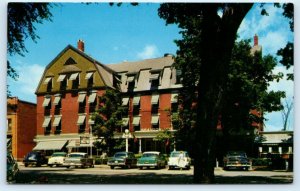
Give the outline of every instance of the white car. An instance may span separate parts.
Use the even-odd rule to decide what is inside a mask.
[[[190,169],[191,163],[191,159],[188,154],[188,152],[184,151],[172,151],[168,160],[168,164],[169,170],[171,170],[177,168],[184,169],[182,168],[189,169]]]
[[[67,154],[68,153],[62,152],[54,152],[48,160],[48,166],[52,167],[52,166],[56,165],[57,166],[62,166],[65,160],[65,158]]]

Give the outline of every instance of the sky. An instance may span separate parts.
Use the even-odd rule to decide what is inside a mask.
[[[42,24],[36,24],[36,32],[40,37],[35,44],[30,38],[24,42],[28,51],[24,57],[16,55],[8,58],[20,76],[17,81],[8,78],[9,89],[13,96],[17,96],[19,99],[31,102],[36,103],[36,95],[34,94],[45,67],[68,45],[77,46],[77,40],[82,39],[85,43],[85,53],[105,64],[118,63],[124,61],[132,61],[150,58],[161,57],[166,53],[176,54],[177,47],[173,40],[182,38],[179,33],[180,29],[175,25],[165,25],[165,21],[159,18],[157,11],[159,4],[155,3],[141,4],[136,7],[124,3],[121,7],[114,6],[112,7],[106,4],[93,4],[70,3],[66,4],[59,4],[52,7],[51,11],[53,15],[52,22],[46,21]],[[288,41],[293,42],[293,33],[290,32],[288,20],[281,16],[281,9],[274,8],[273,5],[267,4],[265,6],[270,16],[261,16],[259,6],[254,6],[243,21],[238,31],[239,39],[252,39],[256,33],[259,37],[259,44],[263,46],[263,55],[269,54],[276,56],[277,50],[285,46]],[[268,131],[281,130],[283,125],[281,116],[281,112],[273,112],[266,115],[265,130]],[[289,102],[293,101],[294,89],[293,82],[285,79],[278,83],[271,83],[269,90],[281,90],[286,91],[287,99]],[[285,67],[278,65],[273,71],[286,73],[293,72],[293,67],[287,72]],[[293,112],[289,121],[288,131],[293,129]]]

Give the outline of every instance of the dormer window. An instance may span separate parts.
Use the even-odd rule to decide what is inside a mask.
[[[128,78],[127,79],[126,82],[128,86],[128,92],[132,92],[134,90],[135,86],[135,75],[130,75],[126,77]]]
[[[51,91],[53,86],[52,83],[52,78],[54,77],[46,77],[43,83],[43,84],[47,85],[47,92],[50,92]]]
[[[87,72],[85,78],[87,80],[87,84],[89,88],[90,87],[93,85],[94,81],[94,72]]]
[[[77,89],[79,85],[80,80],[80,76],[78,72],[76,73],[72,73],[70,76],[69,80],[73,81],[72,84],[72,89]]]
[[[60,74],[58,79],[57,82],[60,82],[60,88],[61,90],[65,90],[67,86],[68,81],[67,83],[67,81],[66,74]]]
[[[155,90],[158,89],[159,83],[159,79],[160,73],[158,72],[154,73],[151,73],[150,77],[149,81],[150,79],[151,85],[151,90]]]

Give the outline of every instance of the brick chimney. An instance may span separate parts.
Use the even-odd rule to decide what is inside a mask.
[[[77,43],[77,47],[80,51],[84,52],[84,41],[79,39]]]
[[[258,38],[257,34],[255,34],[254,39],[254,46],[257,46],[258,44]]]

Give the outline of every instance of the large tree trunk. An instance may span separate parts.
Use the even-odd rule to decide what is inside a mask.
[[[221,20],[216,15],[216,6],[213,4],[206,4],[207,7],[203,9],[203,24],[201,27],[201,36],[202,42],[201,55],[201,65],[200,72],[200,80],[197,87],[198,96],[197,101],[198,109],[197,107],[196,138],[195,147],[196,151],[194,167],[194,183],[214,183],[214,177],[215,153],[216,129],[218,120],[218,116],[220,113],[220,103],[222,99],[222,87],[226,81],[226,78],[228,73],[227,69],[229,64],[232,50],[235,40],[237,31],[241,22],[251,8],[253,4],[247,4],[229,4]]]

